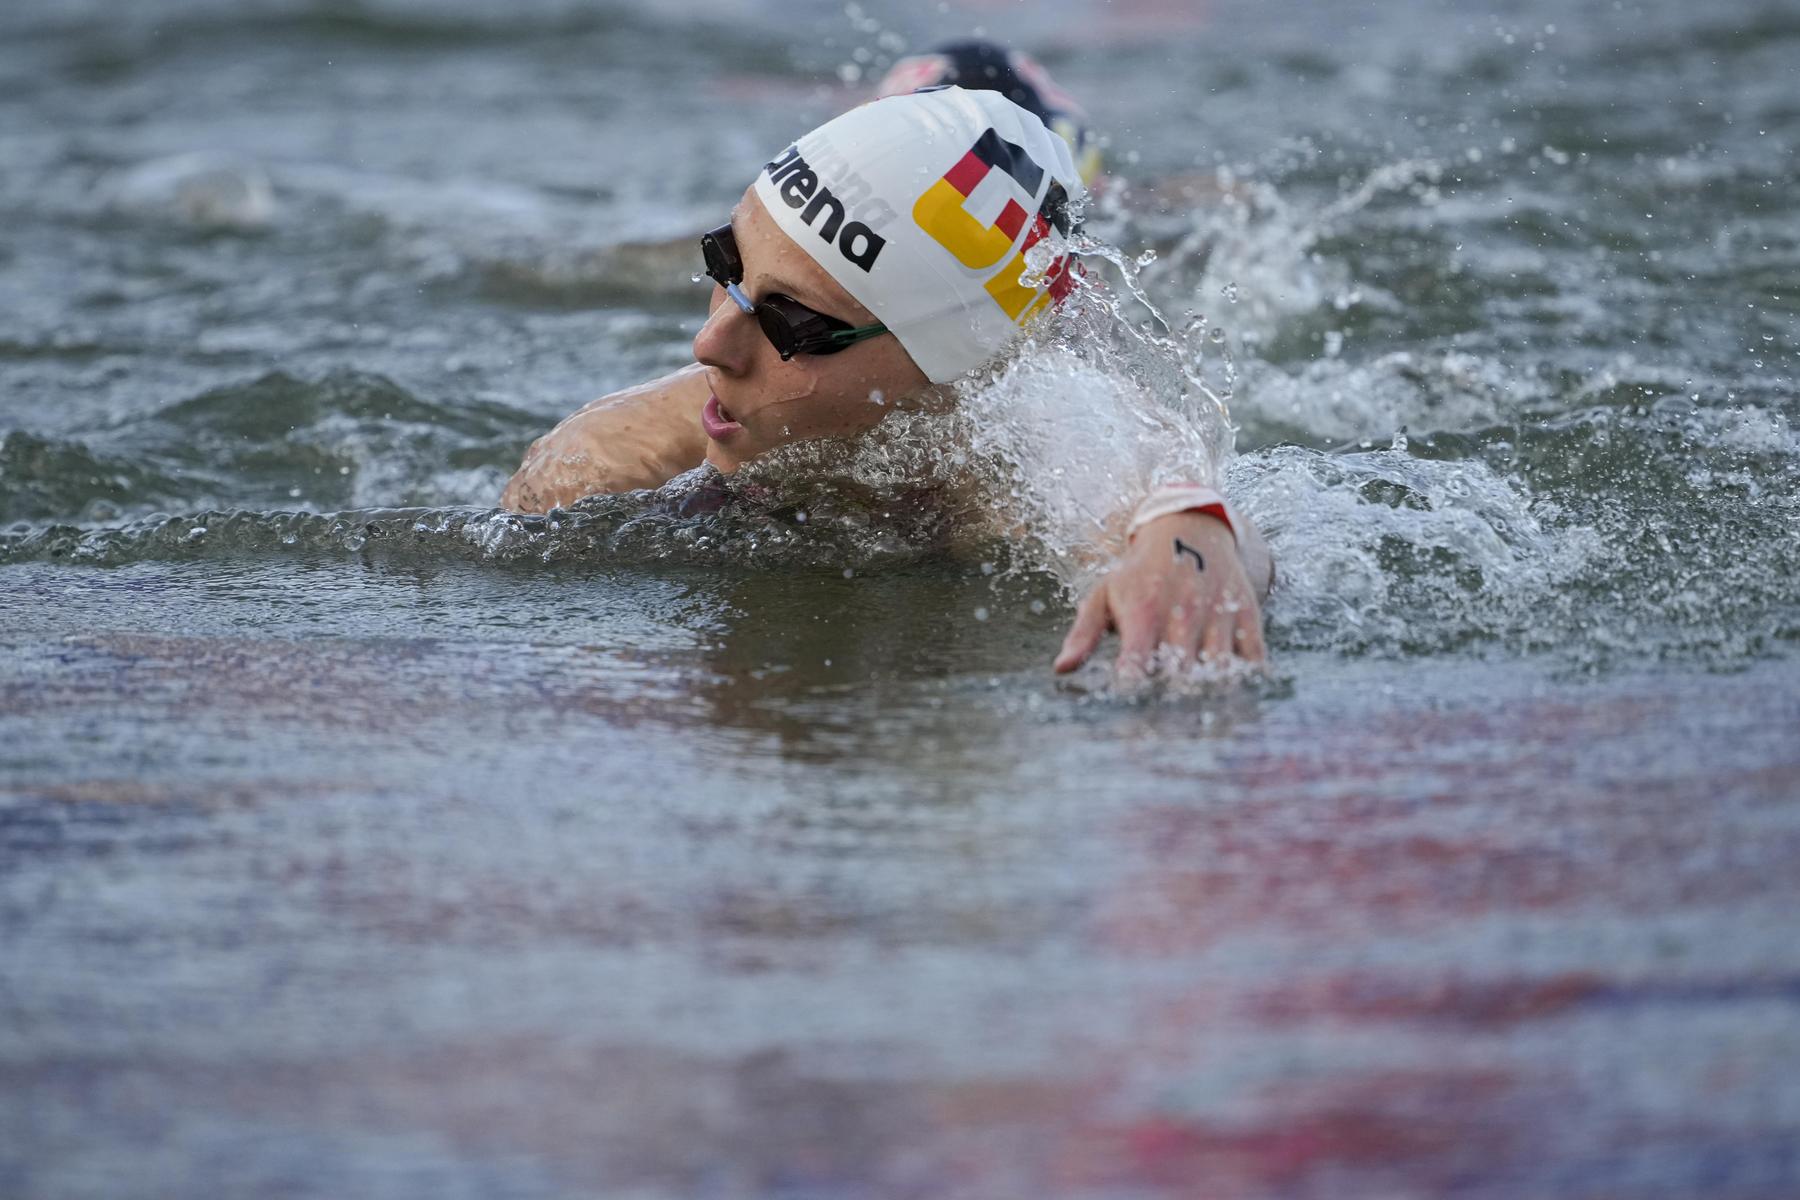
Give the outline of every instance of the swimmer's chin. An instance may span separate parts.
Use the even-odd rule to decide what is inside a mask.
[[[742,464],[741,460],[723,451],[717,442],[710,442],[707,448],[704,461],[722,474],[729,475],[734,474]]]
[[[741,444],[751,439],[740,436],[730,440],[741,445],[731,446],[716,440],[708,440],[703,461],[725,475],[731,475],[746,465],[768,453],[774,448],[765,446],[752,449]]]

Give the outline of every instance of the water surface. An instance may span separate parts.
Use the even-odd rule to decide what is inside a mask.
[[[27,3],[0,14],[0,1013],[0,1191],[9,1196],[1026,1197],[1786,1197],[1800,1192],[1800,873],[1800,481],[1793,374],[1800,257],[1793,4],[1294,4],[954,6],[897,18],[834,5],[361,3]],[[1230,490],[1269,532],[1282,580],[1267,613],[1276,672],[1260,686],[1128,700],[1096,669],[1059,685],[1047,670],[1069,616],[1053,485],[1114,417],[1097,394],[1027,375],[973,405],[1012,434],[980,448],[1026,483],[1027,544],[959,536],[807,492],[681,508],[628,498],[533,522],[491,510],[525,443],[581,401],[683,363],[701,311],[688,257],[659,247],[714,223],[767,154],[845,104],[894,51],[983,25],[1032,49],[1091,107],[1137,215],[1096,212],[1095,228],[1147,262],[1140,279],[1239,424]]]

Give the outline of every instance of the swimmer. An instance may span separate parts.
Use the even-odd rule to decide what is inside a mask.
[[[1072,159],[1084,185],[1092,191],[1101,181],[1102,159],[1099,139],[1092,129],[1086,113],[1075,97],[1055,83],[1046,69],[1030,56],[981,38],[947,42],[926,53],[897,60],[876,86],[877,99],[944,85],[955,85],[971,90],[994,91],[1028,111],[1069,144]]]
[[[653,488],[706,462],[724,474],[782,445],[817,438],[855,439],[895,411],[944,402],[948,383],[1005,355],[1024,323],[1059,300],[1074,283],[1067,259],[1071,212],[1086,191],[1070,145],[1035,114],[995,91],[949,85],[880,98],[839,116],[787,147],[760,170],[724,223],[701,238],[704,268],[713,283],[708,318],[693,341],[694,363],[657,380],[594,400],[534,443],[501,497],[506,509],[540,513],[590,495]],[[1109,628],[1119,633],[1119,670],[1127,676],[1170,666],[1264,660],[1261,609],[1274,569],[1267,548],[1252,523],[1212,488],[1196,483],[1161,487],[1112,521],[1111,566],[1084,598],[1053,665],[1059,673],[1074,670],[1094,652]],[[1009,198],[989,225],[963,206],[976,188]],[[1027,273],[1024,251],[1047,264]]]
[[[1075,165],[1089,191],[1090,213],[1095,198],[1104,196],[1112,213],[1143,221],[1228,204],[1254,208],[1258,200],[1253,191],[1208,172],[1187,171],[1136,184],[1105,173],[1101,139],[1077,98],[1054,81],[1047,69],[1029,55],[984,39],[965,39],[944,43],[925,53],[898,59],[875,87],[878,98],[944,84],[995,91],[1034,114],[1069,143]],[[1190,243],[1184,250],[1203,264],[1211,249]],[[1163,241],[1142,228],[1133,228],[1137,240]],[[1192,227],[1184,222],[1180,237],[1192,239]],[[1173,242],[1158,249],[1173,249]]]

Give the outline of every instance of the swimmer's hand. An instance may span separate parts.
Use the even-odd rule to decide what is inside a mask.
[[[1187,512],[1161,517],[1140,528],[1123,556],[1080,604],[1073,624],[1053,665],[1058,674],[1075,670],[1094,652],[1109,627],[1120,634],[1117,673],[1126,678],[1147,676],[1163,664],[1176,670],[1191,668],[1197,661],[1222,668],[1234,656],[1256,664],[1266,659],[1258,594],[1246,565],[1247,556],[1267,579],[1266,549],[1251,529],[1243,555],[1226,523],[1205,513]]]

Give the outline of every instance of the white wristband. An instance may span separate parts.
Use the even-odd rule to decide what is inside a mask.
[[[1164,516],[1193,511],[1207,513],[1223,521],[1232,534],[1235,542],[1237,538],[1236,517],[1222,493],[1205,485],[1183,483],[1166,485],[1158,488],[1138,506],[1128,526],[1127,534],[1128,542],[1144,525]]]

